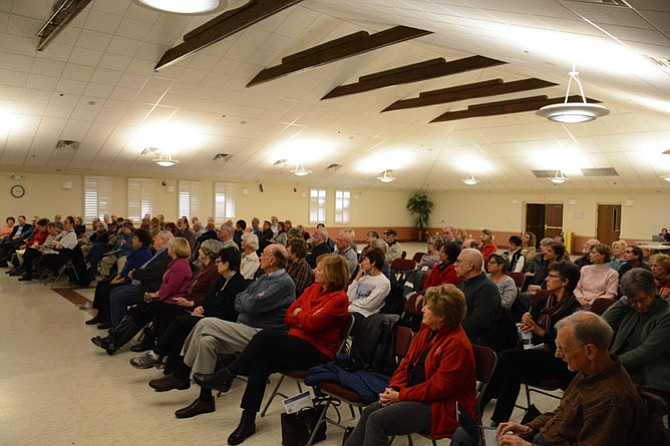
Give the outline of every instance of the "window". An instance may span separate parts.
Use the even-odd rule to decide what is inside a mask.
[[[350,220],[350,191],[336,190],[335,193],[335,223],[344,224],[348,224]]]
[[[84,208],[85,222],[90,224],[95,217],[102,219],[104,215],[111,213],[111,201],[112,181],[112,177],[96,176],[84,176]]]
[[[214,198],[215,220],[216,222],[221,223],[228,219],[235,219],[235,201],[234,197],[235,185],[230,183],[224,183],[216,182],[214,186]]]
[[[325,222],[325,213],[326,191],[322,189],[310,189],[310,207],[309,222],[314,223]]]
[[[200,199],[201,185],[200,181],[179,181],[179,217],[185,216],[189,218],[192,216],[199,216],[200,208]]]
[[[136,178],[128,178],[128,216],[134,223],[139,225],[143,216],[146,214],[152,214],[152,205],[153,199],[154,183],[152,179]]]

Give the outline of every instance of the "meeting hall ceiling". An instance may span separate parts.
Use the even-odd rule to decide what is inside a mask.
[[[255,0],[256,6],[287,4],[196,51],[160,66],[174,51],[215,31],[193,32],[225,11],[201,15],[178,15],[151,10],[134,0],[92,0],[39,51],[39,31],[48,21],[55,5],[53,0],[0,0],[0,170],[37,171],[160,177],[205,178],[221,181],[255,181],[365,188],[453,190],[544,190],[557,187],[573,190],[670,190],[670,183],[661,178],[670,172],[670,125],[670,1],[661,0]],[[587,97],[609,108],[610,114],[588,123],[564,124],[549,121],[533,113],[545,101],[563,101],[574,62]],[[165,169],[151,161],[157,154],[147,148],[160,149],[181,162]],[[545,177],[561,169],[570,180],[556,187]],[[297,178],[291,172],[299,162],[312,174]],[[385,185],[376,178],[387,169],[397,180]],[[230,0],[229,9],[249,7],[244,0]],[[473,174],[480,183],[469,187],[461,180]],[[569,95],[580,95],[574,84]]]

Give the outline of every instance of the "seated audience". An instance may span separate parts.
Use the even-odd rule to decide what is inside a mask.
[[[624,296],[607,310],[603,316],[615,331],[614,340],[610,348],[610,352],[617,355],[633,381],[647,389],[663,397],[666,403],[670,403],[670,306],[667,301],[659,297],[652,273],[646,269],[634,268],[625,274],[622,280],[622,285]]]
[[[422,293],[432,287],[444,284],[451,284],[458,285],[462,282],[462,278],[458,274],[456,270],[456,261],[461,252],[460,246],[454,242],[443,244],[439,251],[441,262],[434,267],[429,275],[425,276],[419,294],[416,298],[416,309],[420,309],[423,304],[424,295]]]
[[[618,271],[619,269],[625,262],[624,256],[627,245],[625,241],[619,240],[612,243],[612,257],[608,264],[612,268]]]
[[[385,238],[388,245],[388,248],[386,252],[386,260],[391,264],[395,259],[401,258],[403,250],[401,244],[397,240],[397,231],[393,229],[389,229],[384,232]]]
[[[371,230],[366,233],[366,245],[361,252],[361,253],[359,257],[359,261],[360,261],[364,258],[366,253],[371,249],[371,245],[374,240],[378,240],[379,239],[379,235],[377,231]]]
[[[12,232],[14,229],[15,221],[14,217],[10,217],[12,216],[6,218],[6,224],[2,226],[0,226],[0,240],[4,240],[9,237],[10,237]]]
[[[624,254],[625,263],[619,267],[618,271],[620,280],[626,272],[634,268],[640,267],[646,269],[650,269],[649,265],[643,261],[644,259],[644,254],[642,250],[638,245],[626,247]]]
[[[178,315],[167,329],[154,349],[141,356],[131,359],[130,363],[134,368],[144,369],[160,365],[163,358],[167,357],[166,367],[163,371],[164,377],[152,381],[152,387],[158,391],[177,389],[184,389],[190,387],[189,377],[190,369],[184,364],[180,354],[186,339],[193,328],[204,317],[217,318],[228,321],[235,321],[238,315],[234,307],[236,295],[246,288],[246,283],[239,271],[241,258],[239,251],[232,248],[226,248],[221,250],[215,263],[218,275],[218,281],[213,289],[200,305],[195,307],[190,315]]]
[[[23,274],[22,263],[23,265],[23,259],[26,249],[37,249],[45,243],[48,235],[47,228],[49,223],[48,219],[44,218],[36,221],[35,226],[36,229],[33,233],[32,237],[28,240],[15,251],[16,255],[16,258],[13,262],[12,269],[7,272],[12,276]]]
[[[116,264],[118,271],[122,270],[125,262],[132,249],[132,239],[134,228],[131,222],[123,222],[120,227],[113,249],[105,254],[100,261],[99,266],[100,275],[104,278],[108,277],[110,275],[112,267]]]
[[[565,252],[565,246],[550,239],[543,239],[540,244],[541,253],[536,256],[531,263],[526,273],[528,285],[527,290],[532,294],[542,289],[544,284],[545,279],[548,272],[548,268],[551,263],[561,260]],[[530,296],[523,297],[523,292],[521,296],[525,302],[529,302]]]
[[[99,221],[96,225],[95,230],[90,236],[87,244],[82,245],[82,252],[84,255],[85,260],[89,266],[89,276],[91,280],[95,279],[100,261],[105,254],[114,248],[109,243],[111,234],[109,233],[107,224],[103,221]]]
[[[609,245],[597,244],[591,248],[591,252],[589,256],[589,264],[582,267],[580,271],[581,277],[574,292],[577,299],[582,306],[586,308],[590,307],[595,299],[600,298],[605,298],[616,299],[618,292],[619,274],[606,263],[610,261],[611,251]]]
[[[493,242],[494,237],[492,231],[488,229],[482,229],[480,236],[480,241],[477,247],[478,250],[482,253],[485,263],[488,262],[488,259],[491,254],[497,252],[497,246]]]
[[[26,222],[26,217],[23,215],[18,215],[18,224],[14,226],[9,236],[4,238],[0,242],[0,267],[7,267],[12,255],[18,247],[22,245],[31,238],[35,230],[35,228],[30,224]]]
[[[253,217],[251,223],[251,227],[248,232],[254,233],[259,239],[259,243],[260,243],[261,237],[262,232],[260,228],[260,221],[257,217]]]
[[[277,231],[273,238],[272,239],[273,243],[277,243],[286,246],[287,240],[288,238],[285,226],[285,222],[277,221],[276,228],[277,226]]]
[[[447,225],[443,227],[442,233],[442,237],[446,243],[454,242],[461,247],[464,239],[468,238],[467,235],[464,235],[464,231],[460,229],[454,229],[452,225]]]
[[[547,290],[551,293],[548,297],[534,302],[530,309],[521,319],[520,330],[526,333],[532,333],[531,343],[535,348],[524,348],[505,350],[500,353],[494,375],[481,401],[481,413],[492,398],[497,398],[496,406],[491,418],[495,425],[509,420],[515,405],[522,383],[535,380],[558,380],[567,385],[573,377],[562,360],[554,356],[556,335],[555,325],[560,320],[582,309],[573,292],[580,276],[577,267],[565,261],[560,261],[551,265],[547,279]]]
[[[222,355],[241,352],[255,335],[263,329],[274,330],[283,330],[286,311],[295,300],[295,285],[285,270],[287,259],[286,249],[282,245],[274,244],[266,247],[261,257],[261,268],[264,274],[235,297],[234,309],[238,314],[236,322],[212,317],[207,317],[198,322],[186,339],[181,353],[186,368],[175,372],[174,378],[167,377],[152,381],[148,384],[157,391],[165,391],[173,389],[189,388],[188,374],[209,374],[214,373],[218,357]],[[215,411],[215,405],[210,388],[202,387],[198,398],[189,405],[175,412],[176,418],[189,418],[201,414]]]
[[[236,221],[235,225],[235,229],[233,237],[234,242],[239,246],[241,246],[242,238],[244,233],[245,233],[247,225],[246,221],[242,219]]]
[[[444,243],[445,243],[443,238],[438,236],[432,236],[428,238],[427,245],[427,252],[422,256],[418,266],[419,271],[425,267],[426,267],[426,270],[430,270],[441,261],[439,253],[439,250]]]
[[[520,446],[545,445],[632,445],[639,434],[639,427],[643,422],[645,408],[638,392],[619,360],[608,351],[612,337],[612,328],[600,317],[593,313],[580,311],[559,321],[556,325],[556,356],[566,362],[569,370],[577,373],[565,392],[557,409],[541,415],[524,425],[512,422],[501,423],[497,428],[499,444]],[[459,428],[452,442],[453,446],[474,446],[478,444],[478,439]]]
[[[358,273],[349,286],[347,292],[349,303],[348,312],[353,314],[356,320],[354,326],[363,319],[380,311],[384,305],[391,288],[390,280],[382,273],[382,269],[384,261],[384,256],[381,251],[373,249],[369,251],[360,266]]]
[[[313,284],[313,272],[306,260],[308,246],[303,238],[296,238],[288,241],[287,249],[288,257],[288,264],[286,268],[287,272],[295,284],[295,292],[296,296],[300,296],[306,288]]]
[[[218,237],[222,244],[224,248],[232,247],[238,249],[239,249],[238,245],[234,242],[233,237],[234,231],[232,226],[224,223],[221,226],[218,232]]]
[[[328,233],[324,226],[320,228],[318,228],[313,232],[311,240],[311,248],[310,252],[306,257],[307,262],[311,268],[315,268],[318,257],[324,254],[327,254],[333,252],[330,248],[327,243]]]
[[[154,292],[146,292],[142,303],[130,309],[120,322],[111,329],[108,338],[92,337],[92,342],[97,346],[106,350],[108,354],[112,355],[139,332],[139,330],[161,312],[170,315],[171,319],[184,312],[183,308],[193,308],[193,301],[186,299],[193,274],[188,260],[191,254],[189,242],[186,238],[176,237],[169,246],[168,253],[172,260],[169,264],[163,276],[160,288]],[[206,272],[205,276],[209,286],[208,291],[213,287],[213,281],[209,278],[212,270],[216,271],[215,267],[205,268]],[[204,293],[201,294],[204,299]]]
[[[78,239],[82,238],[86,231],[86,227],[81,217],[75,217],[75,223],[73,229]]]
[[[494,253],[489,256],[489,260],[487,263],[488,277],[497,287],[500,295],[502,307],[509,311],[517,298],[518,289],[514,280],[506,274],[507,268],[507,259],[505,255]]]
[[[662,228],[660,234],[659,232],[659,236],[663,237],[663,240],[667,242],[670,242],[670,233],[669,233],[667,228]]]
[[[274,236],[273,232],[271,228],[271,224],[269,221],[265,220],[263,223],[261,235],[259,239],[260,250],[263,251],[265,248],[273,243]]]
[[[168,247],[173,241],[174,237],[171,232],[166,230],[159,233],[153,240],[153,248],[155,252],[154,256],[146,263],[139,268],[128,272],[128,276],[131,280],[131,284],[117,287],[110,292],[110,319],[112,326],[117,326],[125,314],[128,306],[138,304],[143,301],[145,292],[155,292],[161,285],[163,276],[168,266],[172,259],[168,252]]]
[[[466,305],[463,293],[452,284],[431,288],[426,294],[426,303],[423,308],[423,318],[420,330],[412,342],[407,354],[391,378],[388,388],[380,395],[379,402],[369,405],[363,412],[354,430],[345,442],[343,446],[378,445],[388,445],[388,436],[399,436],[414,433],[428,434],[434,439],[452,437],[459,424],[457,417],[456,403],[472,417],[476,419],[475,376],[475,363],[473,350],[461,324],[466,314]]]
[[[183,217],[176,221],[177,231],[175,234],[175,237],[181,237],[186,238],[192,251],[195,251],[196,236],[194,232],[190,228],[189,223],[187,218]]]
[[[535,234],[531,232],[526,232],[522,234],[522,254],[525,259],[525,267],[524,271],[526,271],[528,267],[535,258],[537,254],[536,248],[537,246],[537,238]]]
[[[523,272],[525,265],[525,258],[522,253],[522,241],[520,237],[516,236],[511,236],[508,240],[509,249],[508,254],[510,260],[509,265],[509,271],[514,272]]]
[[[341,341],[340,334],[348,316],[347,308],[348,300],[345,291],[348,281],[348,268],[344,258],[335,254],[319,257],[315,273],[315,281],[286,311],[285,322],[289,327],[289,331],[265,330],[255,335],[241,354],[227,367],[211,375],[194,374],[194,379],[201,387],[212,388],[227,392],[231,386],[234,378],[238,375],[246,375],[248,379],[241,403],[243,411],[239,425],[228,438],[228,444],[237,445],[255,433],[255,417],[260,408],[268,378],[272,373],[291,370],[306,370],[312,366],[332,360]]]
[[[650,268],[657,286],[657,294],[662,298],[670,302],[670,257],[666,254],[654,254],[649,258]]]
[[[24,257],[24,267],[25,273],[17,280],[24,281],[32,280],[33,276],[33,262],[41,258],[41,264],[44,268],[52,271],[56,271],[70,259],[72,255],[72,250],[78,245],[76,236],[73,231],[74,219],[67,216],[62,226],[63,230],[58,235],[51,248],[56,252],[43,255],[37,250],[33,250],[27,251]]]
[[[256,251],[259,249],[259,244],[258,237],[253,233],[249,232],[243,234],[241,237],[241,246],[243,253],[241,259],[241,265],[239,268],[241,275],[247,280],[253,280],[260,266],[260,260]]]
[[[356,272],[358,265],[358,255],[355,248],[353,231],[347,230],[342,230],[339,234],[336,240],[336,246],[335,253],[344,257],[347,262],[349,270],[349,278],[351,279]]]
[[[95,291],[93,304],[93,308],[97,310],[96,316],[84,323],[89,324],[100,324],[100,329],[105,329],[111,327],[109,308],[109,301],[111,292],[113,288],[131,283],[129,272],[139,268],[150,260],[152,256],[149,246],[151,243],[151,235],[146,231],[138,230],[134,232],[131,242],[133,249],[129,255],[120,273],[111,279],[105,279],[98,282]]]
[[[574,262],[580,269],[587,265],[591,264],[590,258],[590,254],[593,247],[600,244],[599,240],[591,238],[587,240],[583,245],[582,253],[583,255],[575,260]]]
[[[477,249],[467,248],[461,251],[455,263],[455,271],[463,281],[458,287],[465,295],[467,307],[467,312],[462,326],[472,343],[486,346],[496,349],[499,343],[497,336],[501,311],[501,299],[496,285],[491,282],[482,271],[483,265],[483,256]]]

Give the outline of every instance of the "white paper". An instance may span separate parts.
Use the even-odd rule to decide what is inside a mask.
[[[294,413],[299,411],[304,408],[313,407],[313,403],[311,395],[309,391],[306,391],[299,394],[295,395],[283,400],[283,403],[286,413]]]

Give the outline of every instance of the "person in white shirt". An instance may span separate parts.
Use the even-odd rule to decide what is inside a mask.
[[[354,326],[367,317],[380,311],[384,305],[386,297],[388,296],[391,287],[389,279],[382,273],[382,269],[384,262],[384,255],[380,250],[371,249],[361,263],[359,271],[352,283],[349,286],[347,292],[350,304],[348,310],[354,317],[356,321]]]

